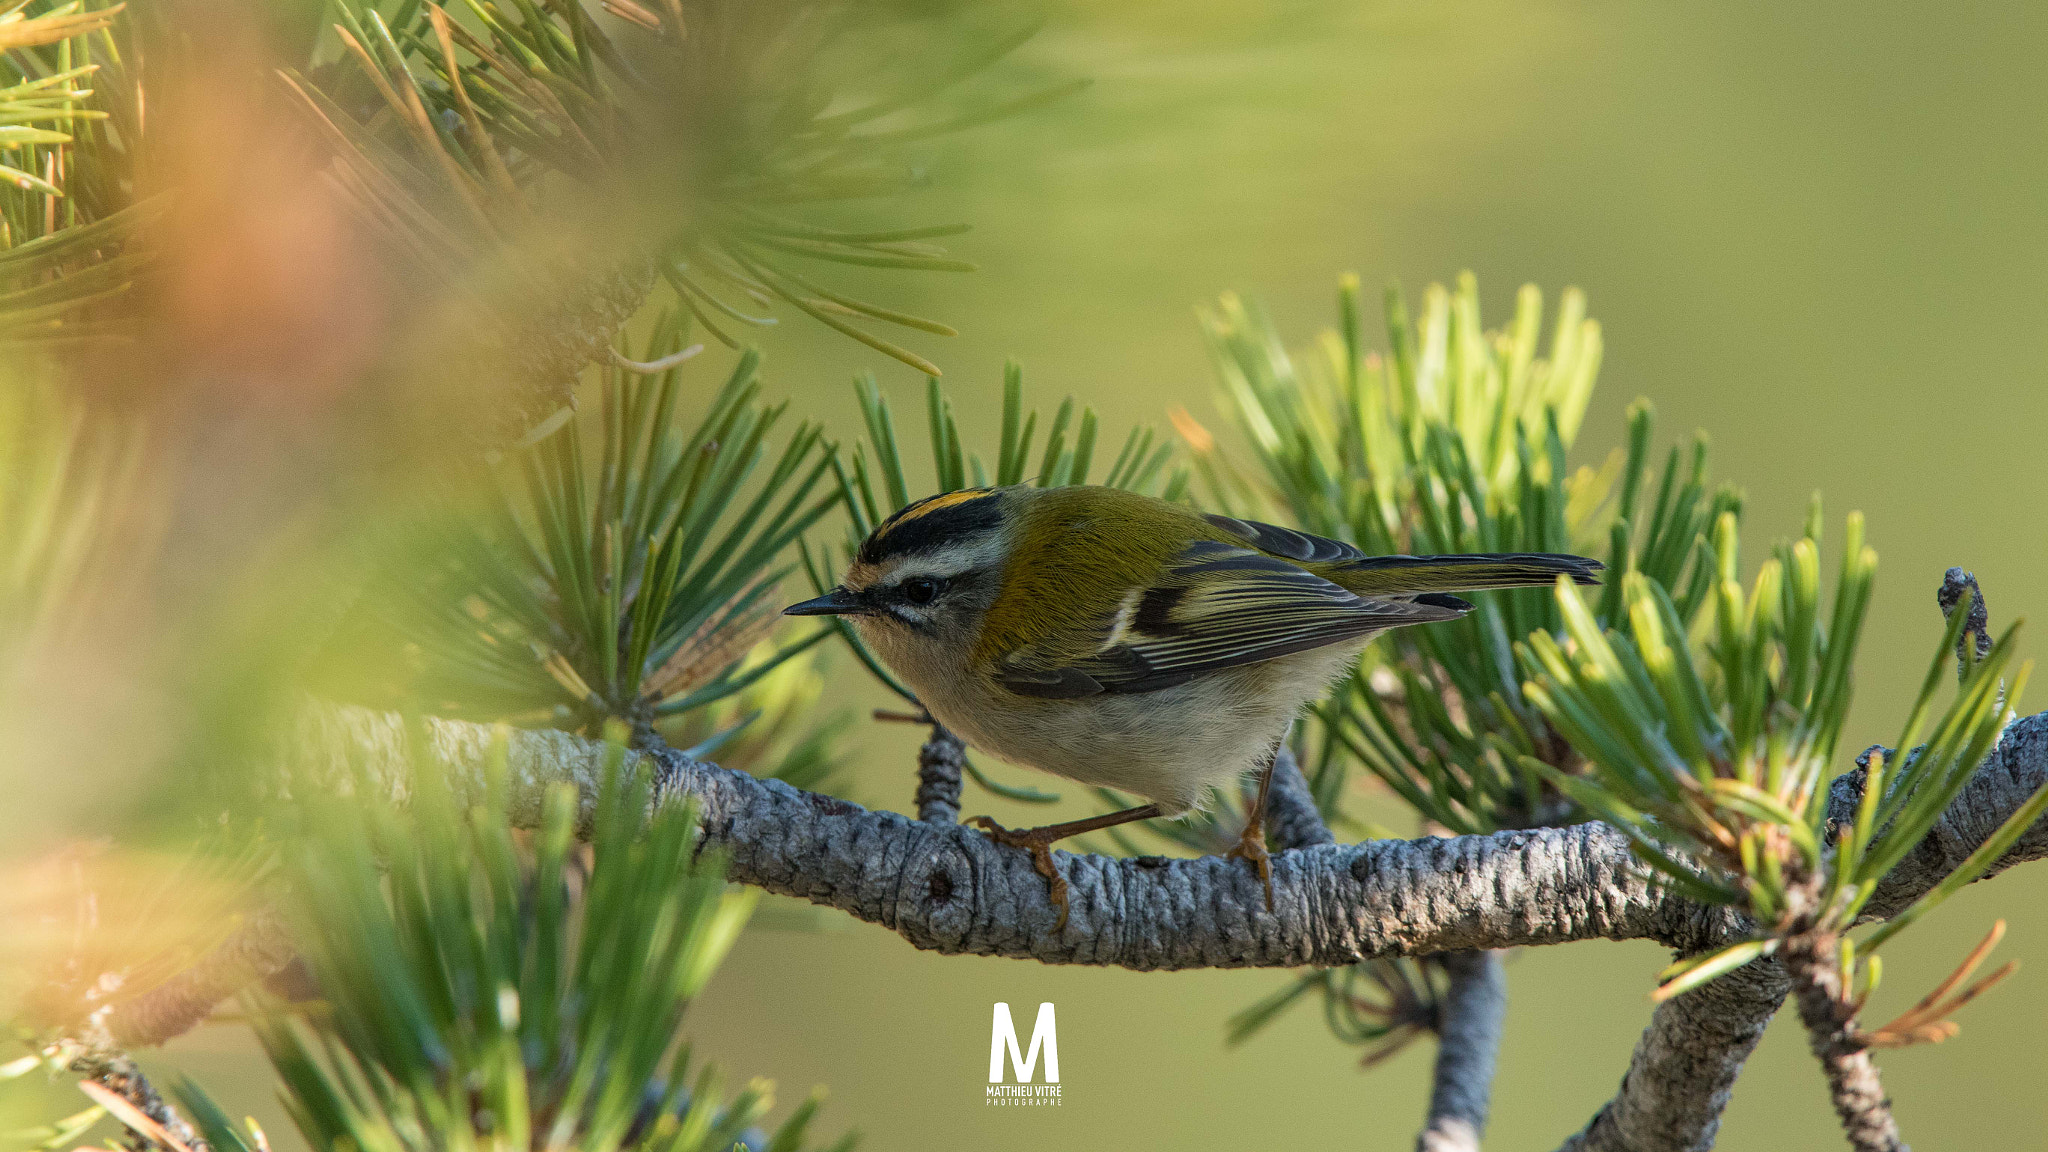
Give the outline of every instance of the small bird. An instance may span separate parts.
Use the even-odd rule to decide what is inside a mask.
[[[1110,787],[1150,801],[1124,811],[1031,829],[1006,829],[984,815],[971,820],[999,842],[1028,850],[1066,924],[1066,888],[1049,847],[1067,837],[1136,820],[1186,815],[1255,768],[1261,772],[1256,800],[1233,856],[1251,860],[1273,902],[1263,817],[1275,757],[1294,716],[1345,671],[1370,638],[1392,628],[1459,618],[1474,607],[1452,592],[1553,584],[1560,575],[1593,585],[1601,563],[1556,554],[1368,555],[1349,544],[1111,488],[1010,486],[953,491],[914,502],[884,521],[859,547],[841,585],[784,611],[791,615],[841,615],[913,691],[929,715],[976,749],[1083,784]]]

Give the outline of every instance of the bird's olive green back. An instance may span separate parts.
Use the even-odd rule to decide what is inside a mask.
[[[1021,649],[1072,640],[1074,659],[1087,655],[1102,638],[1088,626],[1095,618],[1114,613],[1129,592],[1146,588],[1194,541],[1227,539],[1197,513],[1178,505],[1117,489],[1092,487],[1013,489],[1003,494],[1012,503],[1014,542],[1000,593],[986,618],[976,648],[976,661],[988,661]]]
[[[1274,595],[1304,595],[1320,604],[1323,597],[1303,591],[1328,583],[1377,603],[1353,605],[1377,621],[1389,601],[1460,591],[1549,585],[1561,574],[1583,583],[1596,583],[1599,563],[1578,557],[1538,554],[1368,557],[1351,545],[1263,523],[1209,515],[1153,498],[1106,487],[1026,488],[999,489],[980,499],[1003,499],[1011,549],[1000,592],[985,618],[974,654],[983,663],[1028,651],[1035,666],[1056,666],[1095,655],[1108,639],[1118,613],[1148,590],[1173,584],[1191,593],[1237,580],[1244,585],[1245,611],[1255,608],[1252,583]],[[1320,577],[1290,592],[1272,582],[1274,568],[1189,564],[1212,542]],[[1330,634],[1341,639],[1353,620],[1339,612]],[[1405,618],[1380,621],[1379,628],[1423,621]],[[1470,605],[1441,606],[1455,614]],[[1251,614],[1246,628],[1264,618]]]

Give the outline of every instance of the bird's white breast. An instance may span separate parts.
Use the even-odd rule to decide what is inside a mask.
[[[1110,787],[1160,804],[1171,815],[1206,806],[1209,789],[1233,786],[1243,773],[1258,766],[1304,705],[1321,695],[1363,648],[1364,638],[1206,674],[1184,685],[1148,692],[1050,700],[1019,696],[972,669],[967,662],[900,639],[894,629],[876,628],[862,633],[915,692],[932,715],[974,747],[1008,761],[1090,785]]]

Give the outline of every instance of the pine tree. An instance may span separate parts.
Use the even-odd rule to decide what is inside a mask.
[[[1662,451],[1646,400],[1605,456],[1578,443],[1603,348],[1582,296],[1523,289],[1505,326],[1485,327],[1474,280],[1388,298],[1376,339],[1355,278],[1339,284],[1336,327],[1299,350],[1235,295],[1203,312],[1228,436],[1175,409],[1171,428],[1106,433],[1083,397],[1037,411],[1012,364],[994,443],[972,443],[927,351],[948,325],[835,287],[845,266],[950,276],[972,268],[936,244],[967,226],[900,217],[920,142],[1061,99],[1083,80],[1022,80],[1001,65],[1035,27],[1010,6],[793,0],[298,0],[239,15],[193,1],[25,0],[0,16],[0,472],[0,683],[36,688],[115,673],[159,684],[151,776],[109,807],[105,844],[42,854],[13,884],[15,1059],[0,1065],[0,1091],[43,1111],[21,1144],[266,1152],[270,1135],[226,1115],[201,1083],[153,1086],[132,1059],[233,999],[259,1036],[300,1136],[316,1148],[797,1149],[821,1145],[816,1094],[767,1133],[768,1085],[732,1089],[684,1039],[687,1010],[768,890],[841,908],[927,948],[1154,969],[1250,965],[1299,969],[1225,1025],[1235,1043],[1307,1000],[1369,1064],[1428,1036],[1439,1049],[1421,1148],[1476,1148],[1485,1124],[1511,946],[1650,937],[1677,953],[1620,1094],[1567,1147],[1704,1147],[1761,1026],[1790,995],[1853,1148],[1902,1148],[1872,1052],[1953,1036],[1953,1013],[2013,968],[1974,980],[2003,922],[1938,986],[1886,1025],[1864,1023],[1888,941],[1969,882],[2048,852],[2048,721],[2016,712],[2027,669],[1967,572],[1945,574],[1928,674],[1894,741],[1848,759],[1841,745],[1877,559],[1853,513],[1832,545],[1818,496],[1801,534],[1743,567],[1740,490],[1710,481],[1704,436]],[[873,525],[921,494],[988,484],[1106,484],[1332,536],[1372,552],[1549,551],[1602,557],[1606,583],[1492,594],[1461,621],[1393,633],[1294,728],[1270,803],[1278,903],[1224,861],[1247,796],[1191,821],[1109,833],[1062,865],[1089,900],[1060,931],[1029,861],[958,823],[965,786],[1026,803],[1061,799],[977,761],[846,628],[777,615],[799,584],[822,591]],[[861,427],[845,440],[776,399],[746,333],[781,320],[819,325],[924,374],[922,433],[906,432],[875,376],[855,379]],[[904,705],[877,717],[926,726],[912,821],[838,797],[849,720],[827,705],[819,667],[836,658],[866,669]],[[344,271],[311,288],[264,262],[280,220]],[[265,437],[231,500],[194,485],[194,460],[248,449],[247,421]],[[1411,808],[1415,827],[1387,834],[1360,815],[1363,795]],[[146,636],[148,652],[94,664],[111,634]],[[297,407],[321,408],[325,440],[292,423]],[[1007,920],[958,906],[1000,896]]]

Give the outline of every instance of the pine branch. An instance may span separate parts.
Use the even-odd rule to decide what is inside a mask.
[[[1506,1011],[1506,982],[1502,955],[1496,951],[1458,952],[1439,958],[1450,977],[1438,1027],[1439,1041],[1427,1121],[1417,1140],[1417,1152],[1478,1152],[1489,1111],[1491,1090]]]
[[[1857,1152],[1906,1152],[1866,1041],[1858,1029],[1849,990],[1843,984],[1840,939],[1831,935],[1813,934],[1788,940],[1782,950],[1784,967],[1791,979],[1800,1018],[1808,1032],[1809,1045],[1826,1078],[1832,1102],[1850,1145]]]
[[[331,155],[331,173],[360,218],[417,279],[451,289],[470,306],[456,336],[473,329],[476,352],[499,351],[524,375],[532,424],[568,400],[575,378],[659,285],[721,344],[740,346],[727,325],[772,326],[779,304],[933,376],[937,366],[869,330],[876,322],[952,336],[948,325],[851,297],[814,281],[816,263],[935,271],[972,271],[928,241],[966,231],[966,224],[826,226],[828,202],[891,196],[924,181],[904,145],[969,129],[1075,91],[1078,82],[1058,83],[963,113],[951,96],[1030,38],[1029,24],[989,37],[933,14],[897,16],[823,0],[764,6],[670,3],[472,0],[455,7],[339,0],[333,7],[341,64],[284,73],[283,86]]]
[[[892,928],[922,947],[1150,969],[1242,965],[1343,965],[1374,957],[1600,938],[1650,938],[1694,954],[1743,938],[1752,928],[1739,915],[1695,905],[1662,887],[1630,860],[1627,840],[1598,823],[1539,831],[1293,850],[1277,858],[1283,902],[1276,923],[1257,922],[1257,889],[1222,861],[1135,861],[1071,857],[1065,870],[1080,892],[1074,925],[1057,940],[1044,935],[1052,914],[1029,867],[971,832],[932,827],[689,760],[668,749],[652,752],[666,795],[699,797],[711,822],[711,839],[735,849],[736,879],[832,905]],[[1908,908],[1956,869],[2048,778],[2048,713],[2014,723],[1929,834],[1876,889],[1865,917],[1886,917]],[[333,782],[353,750],[394,795],[409,793],[411,762],[398,719],[357,709],[316,708],[292,747],[291,762]],[[594,796],[603,744],[561,733],[521,732],[513,739],[514,817],[531,821],[541,785],[559,778]],[[470,788],[479,788],[491,730],[479,725],[434,720],[425,730]],[[1989,871],[2048,854],[2048,832],[2029,828]],[[1838,818],[1859,808],[1860,778],[1853,773],[1837,781],[1829,808]],[[1729,1078],[1754,1030],[1730,1027]],[[1686,1113],[1685,1101],[1651,1101],[1645,1116]],[[1713,1124],[1719,1103],[1711,1098],[1690,1110],[1703,1127]],[[1726,1078],[1689,1077],[1709,1097],[1725,1092]],[[1712,1062],[1716,1053],[1695,1043],[1676,1047]],[[1661,1023],[1686,1016],[1680,1006],[1659,1011]]]
[[[1284,850],[1336,843],[1335,839],[1316,803],[1315,797],[1292,749],[1283,745],[1276,761],[1266,815],[1269,837],[1275,846]]]
[[[479,463],[397,530],[399,544],[363,603],[361,624],[340,636],[327,693],[370,705],[419,709],[476,720],[551,725],[595,733],[609,718],[733,763],[761,759],[769,734],[811,704],[781,672],[830,633],[777,637],[777,590],[788,546],[837,504],[817,426],[801,422],[777,445],[787,405],[763,401],[756,354],[742,356],[694,422],[678,418],[691,384],[665,351],[680,342],[680,315],[661,316],[645,347],[656,372],[603,367],[596,402],[491,463]]]
[[[930,823],[957,824],[959,818],[963,768],[965,764],[965,745],[959,737],[934,721],[929,737],[920,749],[918,773],[919,784],[915,798],[919,820]]]
[[[422,760],[403,808],[364,788],[349,794],[303,794],[280,818],[280,911],[324,1010],[300,1014],[259,1004],[250,1021],[281,1082],[287,1108],[310,1147],[422,1152],[474,1146],[579,1148],[592,1152],[727,1152],[736,1147],[799,1152],[819,1100],[815,1094],[770,1135],[756,1126],[772,1106],[769,1084],[758,1080],[728,1097],[718,1071],[677,1036],[687,1011],[742,930],[759,895],[727,888],[721,851],[704,848],[693,804],[653,804],[648,773],[624,771],[626,726],[613,724],[601,790],[578,845],[578,820],[587,798],[565,785],[548,788],[534,835],[519,836],[505,815],[506,790],[494,787],[457,805],[439,764]],[[236,1125],[200,1087],[186,1081],[177,1093],[215,1152],[266,1152],[270,1142],[252,1126]],[[498,781],[499,756],[486,765],[487,778]]]
[[[249,916],[233,934],[187,970],[136,998],[116,1004],[106,1018],[106,1028],[112,1040],[125,1047],[157,1046],[194,1028],[219,1004],[246,987],[282,971],[294,957],[282,923],[268,910]]]
[[[1269,917],[1249,873],[1216,859],[1158,861],[1071,855],[1062,865],[1075,894],[1070,924],[1057,939],[1048,933],[1055,914],[1030,863],[968,829],[927,824],[694,761],[665,748],[647,752],[666,802],[695,797],[705,817],[708,843],[732,851],[732,879],[842,909],[897,932],[920,948],[1148,970],[1247,966],[1343,966],[1371,958],[1605,939],[1652,939],[1691,955],[1743,938],[1751,926],[1729,910],[1700,906],[1660,885],[1631,857],[1628,839],[1604,825],[1291,849],[1275,855],[1277,911]],[[1690,1052],[1708,1074],[1681,1078],[1646,1078],[1633,1069],[1621,1095],[1569,1148],[1614,1148],[1644,1117],[1698,1125],[1642,1147],[1703,1148],[1740,1057],[1768,1015],[1743,1008],[1782,996],[1782,978],[1747,988],[1746,969],[1662,1006],[1637,1068]],[[2014,723],[1928,838],[1882,881],[1864,911],[1867,918],[1895,914],[1929,891],[2048,779],[2048,713]],[[281,753],[287,769],[306,784],[332,786],[359,768],[394,797],[410,796],[414,761],[401,718],[356,708],[313,706]],[[602,778],[604,742],[556,731],[514,732],[509,751],[510,812],[515,823],[534,825],[546,785],[560,780],[578,788],[587,822]],[[483,790],[492,729],[436,719],[422,729],[464,792]],[[1986,874],[2048,854],[2048,823],[2027,829]],[[1697,1025],[1710,1017],[1730,1023],[1718,1050]],[[1830,807],[1855,807],[1854,777],[1844,777]]]
[[[1290,849],[1275,855],[1278,912],[1268,915],[1249,873],[1216,859],[1158,861],[1072,855],[1063,866],[1076,895],[1069,927],[1057,939],[1048,933],[1054,914],[1028,861],[967,829],[918,822],[692,760],[664,747],[645,752],[663,804],[696,801],[704,815],[707,845],[732,852],[732,879],[839,908],[890,928],[921,948],[1153,970],[1204,967],[1348,965],[1370,958],[1606,939],[1647,938],[1695,954],[1742,938],[1751,925],[1725,909],[1700,906],[1661,886],[1630,858],[1629,840],[1604,825]],[[1666,1003],[1643,1047],[1664,1053],[1637,1065],[1654,1067],[1690,1055],[1698,1075],[1648,1078],[1633,1069],[1621,1095],[1567,1148],[1704,1148],[1735,1070],[1769,1014],[1744,1008],[1782,996],[1783,979],[1750,982],[1742,973],[1776,967],[1766,961]],[[2048,712],[2015,722],[1924,843],[1880,883],[1864,914],[1878,918],[1905,909],[1942,879],[2048,779]],[[300,784],[330,788],[359,779],[401,800],[412,795],[415,757],[401,717],[356,708],[312,706],[281,751],[285,767]],[[568,782],[582,798],[579,826],[587,830],[603,779],[606,744],[553,730],[512,733],[505,777],[513,823],[535,826],[548,785]],[[459,721],[431,720],[420,729],[458,791],[474,798],[487,787],[493,729]],[[2048,854],[2048,823],[2027,829],[1986,874]],[[1854,777],[1844,777],[1830,807],[1854,810]],[[221,989],[225,947],[203,966]],[[1636,1140],[1647,1121],[1666,1138]],[[1464,1074],[1454,1083],[1483,1085],[1484,1074]]]
[[[1275,855],[1276,911],[1266,914],[1256,878],[1222,858],[1162,861],[1070,854],[1062,866],[1074,895],[1069,925],[1054,936],[1056,912],[1028,858],[966,828],[935,826],[696,761],[659,747],[649,752],[665,800],[695,799],[704,815],[709,843],[732,851],[731,879],[837,908],[889,928],[923,949],[1157,970],[1217,967],[1335,967],[1377,957],[1565,943],[1584,939],[1652,939],[1690,954],[1742,939],[1749,925],[1730,910],[1699,905],[1659,882],[1631,857],[1629,839],[1602,823],[1488,835],[1316,846]],[[2048,777],[2048,713],[2015,723],[1925,845],[1879,884],[1867,911],[1901,910],[1945,876],[1935,864],[1979,843]],[[357,708],[310,707],[283,755],[308,786],[331,786],[349,775],[351,759],[396,797],[410,793],[411,750],[400,718]],[[543,785],[569,782],[594,803],[605,745],[558,731],[513,732],[510,751],[511,816],[522,823],[536,819]],[[458,788],[480,789],[492,729],[462,722],[430,719],[423,728],[435,754],[460,776]],[[2017,839],[1996,867],[2048,856],[2048,825],[2035,825]]]
[[[1775,957],[1761,959],[1659,1004],[1637,1045],[1617,1093],[1582,1130],[1565,1141],[1559,1152],[1703,1152],[1712,1147],[1739,1073],[1790,989],[1789,979]]]
[[[187,1120],[163,1097],[101,1023],[95,1019],[62,1044],[71,1048],[67,1067],[104,1091],[87,1093],[116,1116],[134,1133],[129,1147],[139,1149],[156,1149],[162,1152],[208,1152],[210,1146],[197,1136]]]
[[[165,196],[137,202],[135,162],[145,140],[140,62],[145,50],[138,26],[154,23],[149,12],[125,13],[126,4],[91,0],[22,0],[0,16],[0,125],[10,126],[0,161],[0,348],[14,357],[134,338],[139,332],[131,290],[150,275],[157,261],[146,240],[147,226],[165,210]],[[148,51],[174,53],[178,48],[157,42]]]
[[[1803,981],[1795,981],[1775,954],[1767,953],[1660,1006],[1635,1051],[1618,1093],[1564,1149],[1684,1152],[1710,1147],[1736,1076],[1787,993],[1798,987],[1814,1043],[1851,1130],[1879,1141],[1890,1119],[1871,1116],[1862,1082],[1876,1080],[1864,1044],[1852,1054],[1842,1036],[1857,1037],[1849,998],[1821,986],[1810,961]],[[1842,901],[1833,916],[1806,914],[1805,926],[1771,945],[1808,957],[1817,948],[1844,955],[1841,931],[1855,924],[1885,919],[1885,927],[1863,939],[1865,958],[1877,944],[1961,885],[2000,866],[1994,842],[2017,833],[2026,811],[2039,811],[2039,794],[1994,814],[1971,810],[1983,793],[1985,775],[2010,762],[1995,753],[1981,762],[1966,753],[1950,793],[1937,779],[1919,784],[1945,805],[1913,840],[1893,852],[1889,869],[1865,874],[1884,883],[1865,901]],[[1832,861],[1901,834],[1898,826],[1872,829],[1872,816],[1884,791],[1905,792],[1896,781],[1939,759],[1938,747],[1921,746],[1888,775],[1887,766],[1900,759],[1893,750],[1873,746],[1856,759],[1856,769],[1833,780],[1815,814]],[[1951,567],[1936,595],[1949,626],[1914,713],[1922,713],[1951,649],[1964,686],[1996,673],[1984,599],[1969,573]],[[1934,1023],[1952,1009],[1933,1009],[1941,990],[1927,1000]],[[2000,750],[2023,726],[2016,724],[2002,732]],[[2005,684],[1980,684],[1997,690],[2002,703]],[[1967,966],[1981,959],[1997,932]],[[1840,984],[1839,976],[1830,973],[1822,983]],[[1865,797],[1874,780],[1880,796]],[[1709,957],[1693,955],[1674,968]],[[1871,970],[1864,995],[1877,982]],[[1914,880],[1903,878],[1910,859]]]
[[[1071,855],[1062,866],[1075,896],[1069,926],[1057,939],[1048,934],[1055,915],[1030,864],[966,829],[939,828],[654,751],[665,797],[695,796],[706,814],[708,840],[733,850],[733,879],[836,907],[892,929],[923,949],[1157,970],[1202,967],[1349,965],[1369,958],[1607,939],[1646,938],[1694,955],[1743,939],[1752,927],[1740,914],[1695,903],[1661,885],[1635,860],[1626,837],[1601,823],[1473,836],[1312,847],[1276,854],[1277,913],[1264,920],[1257,885],[1222,860],[1133,860]],[[2015,722],[1926,840],[1878,885],[1864,915],[1879,918],[1903,910],[1945,878],[2048,778],[2048,713]],[[396,794],[406,792],[410,759],[397,718],[350,708],[309,711],[288,759],[317,778],[341,770],[350,751]],[[593,795],[601,744],[561,733],[523,731],[512,744],[513,815],[530,819],[540,786],[562,779]],[[1617,1122],[1590,1129],[1627,1128],[1627,1114],[1681,1118],[1710,1131],[1739,1059],[1722,1059],[1725,1074],[1689,1078],[1669,1097],[1632,1074],[1640,1099],[1609,1105]],[[426,729],[438,755],[472,778],[479,773],[490,734],[481,726],[433,720]],[[2024,832],[1986,874],[2048,854],[2048,824]],[[1754,1041],[1737,1005],[1721,1013],[1732,1021],[1724,1054]],[[1683,1020],[1697,1009],[1682,996],[1660,1009],[1659,1022]],[[1673,1127],[1667,1147],[1704,1147]],[[1717,997],[1743,987],[1732,977],[1710,983]],[[1713,1066],[1715,1048],[1688,1048]],[[1616,1147],[1582,1137],[1576,1148]]]
[[[1658,1005],[1615,1095],[1585,1127],[1562,1145],[1559,1152],[1702,1152],[1712,1146],[1738,1075],[1790,991],[1792,981],[1777,957],[1768,955]],[[2048,754],[2048,738],[2035,718],[2015,724],[1929,836],[1889,876],[1864,911],[1865,922],[1886,919],[1900,912],[1958,868],[2011,814],[1998,797],[2024,796],[2041,777],[2017,772],[2015,766]],[[1828,802],[1828,823],[1838,828],[1852,822],[1859,807],[1868,766],[1867,754],[1855,770],[1834,779]],[[2018,862],[2010,852],[1986,876]],[[2012,742],[2034,741],[2032,752]]]

